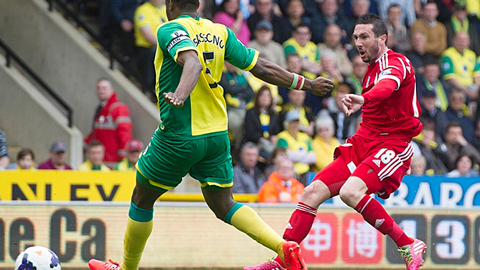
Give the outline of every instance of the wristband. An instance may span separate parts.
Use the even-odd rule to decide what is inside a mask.
[[[288,88],[298,90],[302,90],[303,87],[305,82],[305,78],[303,76],[293,73],[293,80],[291,86]]]

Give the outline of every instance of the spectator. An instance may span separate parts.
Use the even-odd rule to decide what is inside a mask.
[[[317,1],[319,10],[321,10],[320,15],[313,18],[311,24],[313,35],[311,40],[315,43],[319,43],[324,42],[323,38],[326,27],[331,24],[337,24],[342,30],[342,43],[347,45],[350,41],[350,38],[353,32],[353,26],[347,18],[342,14],[338,12],[339,7],[337,1],[338,0],[324,0],[322,1]]]
[[[134,54],[134,49],[135,47],[133,25],[135,11],[138,6],[138,0],[110,0],[110,10],[113,18],[115,22],[115,28],[118,32],[120,37],[121,45],[123,50],[124,60],[127,62],[131,60],[131,58]]]
[[[304,189],[304,185],[294,178],[294,167],[293,162],[287,159],[283,159],[278,161],[276,165],[276,171],[271,174],[267,182],[263,184],[258,194],[258,201],[261,203],[295,203],[299,201],[302,193]]]
[[[440,78],[440,71],[439,66],[437,62],[427,62],[425,66],[425,71],[423,75],[418,76],[417,81],[417,94],[420,101],[423,95],[429,91],[434,92],[436,96],[436,101],[435,105],[443,111],[447,110],[448,104],[448,97],[450,93],[451,89],[450,85]]]
[[[335,58],[336,58],[335,54],[334,54],[330,52],[325,52],[320,56],[322,71],[321,76],[331,79],[334,83],[334,86],[338,86],[339,83],[343,83],[344,79],[342,74],[339,69],[335,64]]]
[[[284,18],[284,26],[282,29],[282,36],[286,37],[290,37],[294,31],[295,27],[301,23],[303,23],[310,26],[311,22],[310,18],[305,15],[305,11],[304,4],[302,0],[289,0],[288,3]]]
[[[297,111],[300,117],[299,122],[300,122],[299,131],[304,133],[311,137],[313,136],[314,132],[314,122],[313,115],[310,108],[304,105],[306,95],[305,91],[290,89],[288,93],[289,102],[283,106],[282,115],[286,114],[290,111]]]
[[[326,27],[324,35],[324,43],[320,43],[318,46],[320,52],[322,56],[326,53],[334,54],[334,60],[336,69],[337,69],[344,75],[348,75],[352,73],[353,66],[348,57],[347,51],[344,47],[341,42],[341,30],[339,26],[335,24],[331,24]]]
[[[8,166],[10,162],[9,153],[8,148],[6,142],[6,137],[3,131],[1,129],[0,132],[0,171],[5,170]]]
[[[326,102],[326,108],[321,110],[317,116],[317,120],[323,117],[328,114],[333,120],[335,124],[335,136],[341,143],[345,142],[347,138],[351,137],[355,133],[358,124],[360,120],[360,112],[357,112],[349,117],[346,116],[342,108],[342,100],[344,96],[351,93],[349,86],[345,84],[340,84],[334,91],[331,96]]]
[[[315,79],[321,71],[319,60],[320,60],[320,53],[318,49],[316,44],[311,41],[312,32],[310,30],[309,26],[303,23],[299,23],[293,32],[293,36],[283,43],[284,51],[286,56],[290,53],[295,52],[299,55],[302,60],[302,75],[310,79]]]
[[[297,174],[301,182],[305,185],[306,183],[306,175],[309,170],[310,172],[310,165],[313,165],[316,161],[316,156],[311,145],[311,138],[306,134],[299,131],[300,127],[300,115],[298,111],[294,110],[286,112],[284,124],[285,130],[279,133],[277,137],[277,146],[286,149],[288,158],[294,162],[296,175]]]
[[[450,19],[450,21],[445,24],[447,31],[447,46],[455,46],[453,43],[456,35],[460,32],[465,32],[469,37],[470,43],[466,46],[478,55],[480,55],[480,35],[478,31],[476,31],[474,19],[470,20],[467,13],[466,9],[466,5],[465,1],[460,1],[456,2],[453,2],[453,14]]]
[[[388,9],[392,4],[396,4],[400,6],[401,10],[401,14],[400,21],[408,27],[412,26],[416,20],[416,16],[414,8],[414,6],[411,0],[375,0],[375,1],[377,5],[378,13],[383,20],[387,20],[388,14]]]
[[[471,116],[467,106],[465,102],[465,97],[463,93],[459,90],[454,89],[450,94],[449,99],[449,105],[445,113],[448,121],[455,122],[459,123],[462,126],[463,134],[467,141],[472,142],[475,134],[473,120],[469,117]]]
[[[362,61],[361,57],[357,54],[353,57],[352,61],[353,67],[353,72],[350,74],[345,78],[345,82],[354,90],[355,94],[360,95],[361,95],[363,88],[362,90],[363,79],[366,73],[368,66],[368,64]]]
[[[393,4],[388,7],[386,24],[392,33],[394,37],[394,43],[392,49],[396,51],[401,53],[405,53],[406,51],[410,50],[411,47],[408,36],[408,32],[403,21],[401,21],[402,15],[402,11],[401,7],[397,4]]]
[[[109,172],[110,168],[108,167],[102,162],[104,158],[105,152],[105,148],[103,144],[99,141],[95,140],[93,140],[89,142],[88,147],[86,154],[86,160],[80,166],[78,170],[81,171],[96,171]]]
[[[260,21],[265,20],[269,21],[273,27],[273,40],[278,43],[282,44],[285,41],[290,37],[291,33],[285,36],[283,31],[284,25],[283,18],[279,16],[274,13],[274,6],[272,0],[255,0],[255,12],[248,19],[248,26],[251,32],[253,32]]]
[[[251,142],[247,142],[242,145],[240,152],[240,162],[234,166],[234,171],[232,193],[252,193],[257,194],[263,184],[266,180],[265,177],[257,165],[259,157],[259,151],[258,146]]]
[[[46,161],[40,164],[38,167],[39,170],[72,170],[72,167],[68,164],[66,163],[67,157],[67,145],[62,141],[56,141],[51,145],[49,153],[50,153],[50,158]]]
[[[462,133],[462,127],[459,123],[451,122],[447,126],[445,138],[445,142],[444,146],[439,147],[446,147],[448,152],[448,157],[449,159],[444,162],[448,170],[452,170],[455,169],[455,162],[460,155],[465,154],[471,156],[475,163],[479,165],[480,159],[480,152],[471,144],[465,139]]]
[[[462,90],[471,100],[476,100],[480,85],[480,65],[474,52],[468,49],[469,43],[469,36],[464,32],[458,32],[455,36],[453,42],[453,47],[448,48],[442,55],[441,61],[442,65],[443,77],[452,87]]]
[[[416,145],[420,151],[420,155],[426,159],[426,174],[431,175],[441,175],[445,174],[449,171],[444,164],[448,162],[449,158],[447,148],[442,146],[443,142],[439,135],[435,132],[436,127],[435,123],[431,120],[426,120],[424,124],[421,134],[414,138],[412,143]]]
[[[275,110],[275,108],[270,90],[267,86],[262,86],[255,95],[254,103],[254,107],[247,111],[245,119],[245,128],[244,126],[245,134],[244,139],[248,142],[253,142],[259,146],[260,154],[263,158],[268,159],[274,148],[276,141],[276,135],[282,130],[281,123],[279,116]]]
[[[294,52],[293,52],[286,54],[287,70],[293,73],[300,74],[302,73],[302,60],[298,53]],[[278,92],[282,99],[282,104],[284,104],[288,103],[288,96],[289,88],[287,87],[278,87]]]
[[[258,23],[255,29],[254,34],[256,38],[249,43],[249,47],[256,49],[259,53],[263,55],[270,61],[274,63],[283,67],[286,67],[286,61],[282,45],[272,40],[273,36],[273,27],[271,23],[267,20],[263,20]]]
[[[157,42],[156,31],[159,25],[169,20],[166,16],[166,6],[163,0],[149,0],[137,8],[135,12],[134,20],[135,43],[137,48],[138,64],[142,80],[141,82],[143,91],[151,99],[156,101],[155,88],[155,69],[153,64],[154,60]]]
[[[369,13],[369,11],[371,4],[370,0],[355,0],[351,1],[351,6],[352,16],[350,21],[352,26],[353,25],[354,25],[358,18],[365,14]]]
[[[426,170],[426,158],[421,155],[417,156],[413,156],[411,160],[410,169],[411,167],[411,174],[409,175],[416,176],[422,176],[429,173]]]
[[[316,155],[315,171],[319,171],[325,167],[333,161],[333,157],[335,148],[341,144],[334,136],[334,123],[330,116],[325,116],[316,120],[316,136],[312,142],[312,147]]]
[[[472,158],[468,155],[466,154],[462,154],[456,159],[455,164],[455,169],[448,173],[446,176],[451,177],[465,177],[478,176],[478,172],[476,172],[473,168],[473,162]]]
[[[17,170],[31,170],[31,171],[35,170],[35,158],[33,150],[29,148],[23,148],[18,152],[17,157]]]
[[[425,66],[426,62],[438,61],[436,57],[430,54],[426,53],[425,49],[427,40],[426,36],[423,32],[419,31],[411,31],[410,34],[412,49],[404,54],[408,57],[407,58],[411,61],[413,67],[416,74],[423,74],[425,71]]]
[[[480,151],[480,122],[478,119],[476,122],[475,136],[472,144],[473,144],[478,151]]]
[[[87,144],[93,140],[99,140],[105,147],[105,155],[104,162],[112,167],[122,159],[125,155],[125,151],[124,151],[126,143],[132,139],[132,126],[129,108],[123,103],[118,100],[117,94],[114,90],[110,80],[102,78],[97,81],[96,88],[97,93],[100,103],[96,110],[93,123],[93,130],[84,140]]]
[[[121,160],[115,167],[116,172],[117,171],[136,171],[136,164],[139,158],[139,156],[144,147],[143,143],[139,140],[135,139],[130,141],[126,144],[126,157]]]
[[[225,98],[227,103],[228,123],[228,128],[231,139],[233,143],[233,152],[237,153],[243,140],[243,129],[247,103],[249,103],[254,95],[254,91],[247,81],[244,71],[237,68],[231,64],[225,61],[225,66],[226,68],[223,73],[219,84],[221,85],[224,90]]]
[[[239,0],[224,0],[220,6],[220,11],[214,14],[213,20],[214,22],[223,24],[232,30],[240,41],[247,46],[250,40],[251,33],[248,27],[242,11],[240,10],[239,5]]]
[[[432,1],[428,1],[422,8],[422,12],[423,18],[418,20],[412,25],[411,30],[412,32],[416,31],[420,31],[426,35],[426,43],[425,52],[433,55],[439,57],[442,53],[447,47],[447,31],[444,24],[440,22],[436,19],[439,13],[436,3]]]
[[[421,98],[419,98],[422,111],[420,119],[421,119],[421,122],[425,124],[428,121],[433,121],[436,127],[436,131],[440,136],[444,137],[448,120],[447,119],[445,112],[440,109],[436,104],[437,97],[436,92],[428,90],[421,95]]]
[[[275,165],[279,163],[277,162],[283,159],[287,159],[288,161],[288,155],[287,157],[286,149],[278,147],[276,147],[268,159],[266,163],[267,166],[264,170],[264,174],[267,180],[271,174],[276,170]]]

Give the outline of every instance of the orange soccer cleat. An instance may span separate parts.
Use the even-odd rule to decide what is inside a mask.
[[[116,262],[112,260],[109,260],[109,262],[103,262],[98,260],[92,259],[91,259],[88,264],[89,268],[92,270],[120,270],[120,265]]]

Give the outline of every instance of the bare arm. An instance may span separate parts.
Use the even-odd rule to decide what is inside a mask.
[[[269,61],[262,58],[259,58],[255,66],[251,71],[252,74],[266,82],[279,86],[286,87],[290,87],[293,81],[294,77],[293,73],[292,73],[273,63]],[[316,95],[324,95],[328,92],[332,90],[333,86],[333,81],[323,77],[319,77],[314,80],[306,79],[302,90],[310,92]]]
[[[10,160],[8,156],[4,156],[0,158],[0,170],[1,170],[3,169],[1,168],[6,169],[10,162]]]
[[[184,102],[192,92],[196,85],[203,67],[200,62],[196,51],[192,50],[185,51],[179,52],[176,62],[183,67],[183,69],[179,84],[174,92],[164,93],[164,98],[167,103],[176,107],[182,107]]]
[[[152,32],[151,26],[143,26],[145,27],[141,27],[140,30],[141,34],[144,36],[145,40],[151,44],[151,45],[155,45],[157,44],[157,40],[155,35]]]

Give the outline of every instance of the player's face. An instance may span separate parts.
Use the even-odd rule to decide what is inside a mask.
[[[363,62],[368,63],[372,63],[379,57],[380,49],[380,43],[385,41],[387,35],[381,35],[383,36],[376,37],[373,31],[373,24],[357,24],[354,30],[353,36],[355,40],[355,44],[358,52]]]

